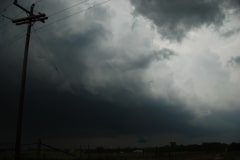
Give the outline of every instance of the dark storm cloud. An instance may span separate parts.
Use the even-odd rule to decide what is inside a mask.
[[[239,10],[240,8],[240,0],[225,0],[224,2],[226,6],[231,7],[229,8],[233,8]]]
[[[152,52],[145,56],[134,59],[124,59],[123,64],[110,63],[117,68],[124,68],[129,64],[129,69],[118,73],[106,63],[117,58],[111,52],[121,52],[116,49],[101,48],[101,42],[109,40],[112,35],[102,24],[90,23],[82,32],[64,35],[63,37],[57,37],[55,32],[41,32],[42,41],[37,41],[42,47],[34,53],[36,45],[36,35],[33,33],[30,53],[28,78],[27,83],[26,103],[24,115],[24,134],[27,139],[58,135],[63,137],[72,136],[94,137],[101,136],[134,135],[132,136],[156,135],[164,133],[174,133],[194,135],[196,130],[191,130],[191,125],[187,123],[193,118],[191,114],[181,109],[182,103],[176,100],[175,104],[170,103],[163,99],[153,100],[144,95],[144,84],[141,78],[142,72],[134,72],[140,69],[146,69],[152,62],[166,60],[175,55],[174,51],[167,49]],[[2,91],[2,96],[5,100],[14,103],[4,104],[16,111],[9,110],[5,110],[4,115],[9,115],[13,118],[10,128],[14,128],[14,122],[16,113],[18,97],[18,85],[12,88],[15,95],[3,94],[10,91],[7,86],[12,86],[19,78],[12,81],[7,80],[0,84],[5,86]],[[95,86],[98,81],[93,81],[93,85],[85,82],[91,81],[96,69],[102,70],[101,76],[110,76],[113,78],[106,86],[102,87]],[[7,50],[4,50],[4,56],[1,60],[13,61],[7,54]],[[52,55],[39,60],[41,52],[47,52]],[[8,70],[3,74],[6,79],[10,78]],[[13,65],[14,72],[20,72],[16,65]],[[1,122],[9,118],[1,116]],[[124,74],[129,72],[129,70],[133,71],[130,76]],[[19,54],[14,48],[12,54]],[[174,117],[181,120],[175,121],[171,118]],[[40,67],[47,63],[47,68]],[[124,78],[119,78],[117,74],[119,74]],[[102,15],[94,15],[95,18]],[[95,89],[95,93],[90,91]],[[6,123],[6,127],[11,124]],[[66,82],[68,85],[63,87]],[[2,105],[6,102],[2,101]],[[44,46],[42,40],[46,45]]]
[[[142,73],[136,72],[132,72],[130,77],[124,75],[128,72],[146,68],[153,62],[167,60],[176,54],[171,50],[166,48],[161,50],[152,52],[145,56],[134,59],[124,59],[123,63],[109,63],[110,60],[117,58],[110,52],[121,52],[115,49],[101,48],[101,42],[103,39],[108,40],[112,35],[100,25],[90,24],[85,32],[72,35],[66,35],[62,38],[55,39],[54,36],[49,36],[47,40],[50,51],[54,51],[54,61],[48,63],[56,63],[58,69],[52,70],[52,72],[61,72],[63,79],[53,85],[45,82],[40,77],[34,82],[32,77],[29,78],[29,89],[28,94],[29,98],[29,112],[27,113],[30,117],[26,122],[30,130],[37,130],[33,133],[38,133],[49,134],[58,131],[65,135],[69,134],[73,135],[90,136],[92,137],[100,135],[106,136],[123,135],[148,135],[179,131],[179,133],[185,132],[179,126],[183,128],[191,127],[187,122],[192,118],[190,113],[175,109],[181,106],[180,102],[173,105],[163,99],[155,102],[145,96],[142,92],[145,85],[140,77]],[[104,87],[98,87],[89,85],[84,81],[89,81],[94,75],[96,69],[104,70],[100,76],[106,76],[110,75],[114,78]],[[74,95],[67,91],[60,91],[55,88],[65,81],[68,81],[71,87],[74,91]],[[172,116],[177,117],[183,120],[176,122],[171,119]],[[123,72],[116,73],[115,68],[119,69]],[[96,89],[94,93],[88,91],[92,89]],[[38,124],[32,124],[32,118]],[[120,80],[117,74],[122,74]],[[42,115],[46,115],[43,120]],[[194,132],[189,132],[189,134],[194,134]],[[54,73],[46,73],[50,75]],[[37,99],[41,96],[41,100]]]
[[[59,72],[56,70],[51,70],[45,73],[40,72],[38,68],[31,62],[29,66],[32,68],[29,72],[26,99],[24,126],[24,133],[25,137],[36,139],[40,136],[54,136],[57,134],[64,137],[71,136],[93,137],[98,136],[134,135],[154,135],[164,133],[176,132],[183,133],[189,130],[188,134],[196,134],[190,130],[191,126],[187,122],[192,118],[189,113],[179,110],[175,111],[181,104],[171,104],[162,99],[158,101],[154,102],[142,95],[137,96],[130,91],[123,88],[117,82],[106,88],[98,89],[98,94],[92,94],[83,86],[82,81],[85,74],[91,69],[84,65],[84,59],[90,55],[97,56],[98,52],[104,52],[99,49],[98,43],[95,43],[98,36],[102,37],[104,32],[99,29],[99,34],[95,33],[95,29],[93,28],[83,34],[79,34],[68,40],[67,35],[64,39],[58,39],[50,38],[48,43],[53,47],[56,55],[54,63],[57,63],[64,76],[64,81],[68,80],[75,91],[74,95],[67,91],[59,91],[57,87],[62,81],[48,82],[52,80],[42,77],[51,77],[52,72]],[[7,126],[11,128],[15,120],[17,100],[18,95],[15,90],[20,86],[12,86],[11,81],[2,81],[2,85],[7,86],[2,89],[1,97],[6,100],[1,102],[2,106],[5,101],[12,102],[4,104],[9,108],[15,108],[10,110],[5,109],[4,116],[1,116],[2,122],[7,119],[13,118],[12,122],[5,125],[7,131],[5,137],[9,131]],[[123,83],[129,88],[141,88],[144,83],[131,82],[133,79],[125,79]],[[161,59],[165,58],[173,54],[172,51],[165,49],[158,53]],[[171,117],[178,117],[182,121],[173,121]],[[113,97],[111,102],[105,97]],[[12,92],[16,94],[12,96],[7,92]],[[76,53],[74,47],[81,51]],[[103,54],[105,60],[107,54]],[[94,67],[94,63],[90,66]],[[8,77],[7,73],[4,77]],[[86,47],[91,44],[91,47]]]
[[[186,35],[190,30],[201,27],[201,26],[206,25],[206,26],[213,25],[217,26],[221,25],[223,20],[224,20],[225,16],[221,7],[221,1],[215,0],[181,0],[183,1],[173,0],[169,1],[165,0],[130,0],[135,7],[135,14],[141,14],[146,17],[153,21],[158,27],[158,31],[163,37],[168,39],[173,40],[181,41]]]
[[[237,57],[233,57],[228,61],[228,65],[229,64],[232,66],[240,66],[240,56],[235,56]]]
[[[147,85],[142,78],[144,71],[149,68],[152,63],[163,63],[177,55],[174,51],[166,48],[156,51],[149,51],[149,53],[137,54],[133,57],[131,53],[127,52],[128,57],[122,55],[122,49],[111,47],[105,44],[109,44],[113,35],[107,25],[111,15],[106,8],[97,8],[90,11],[81,21],[77,27],[80,31],[72,32],[70,22],[56,25],[46,30],[32,33],[29,62],[26,96],[26,104],[24,110],[24,140],[32,139],[34,141],[40,137],[54,137],[58,136],[64,138],[74,136],[86,137],[113,136],[131,135],[135,137],[141,137],[165,134],[172,134],[185,135],[191,137],[197,137],[214,135],[218,132],[222,131],[222,128],[206,127],[192,123],[195,118],[191,111],[185,109],[186,103],[175,97],[173,93],[168,93],[168,98],[159,97],[155,99],[150,96],[147,91]],[[1,88],[0,92],[1,98],[0,105],[4,107],[2,112],[0,112],[0,123],[4,132],[0,132],[0,136],[6,137],[6,143],[15,138],[15,127],[21,67],[24,39],[8,47],[3,39],[11,32],[17,32],[16,30],[5,32],[7,27],[1,30],[2,39],[0,39],[1,45],[0,65],[1,81]],[[166,25],[173,25],[181,22],[169,22],[165,19]],[[202,17],[195,16],[203,23],[209,23],[210,19],[204,22]],[[198,2],[204,7],[205,3]],[[191,28],[197,25],[187,26]],[[188,11],[183,15],[187,15]],[[184,19],[182,15],[180,19]],[[193,22],[185,20],[189,23]]]
[[[210,126],[197,126],[191,122],[196,118],[189,112],[183,109],[185,104],[180,101],[172,99],[170,103],[163,99],[154,100],[142,95],[131,94],[132,92],[125,90],[117,86],[103,89],[99,94],[92,94],[88,91],[83,89],[74,96],[68,92],[60,92],[51,86],[41,86],[41,88],[34,88],[36,82],[31,84],[31,89],[28,93],[28,99],[25,111],[25,135],[29,135],[31,137],[38,138],[37,136],[47,137],[48,136],[53,137],[57,135],[60,137],[77,136],[89,138],[94,137],[113,137],[121,135],[132,136],[156,136],[164,134],[174,134],[188,136],[188,138],[206,136],[212,136],[224,132],[224,133],[231,132],[235,128],[228,128],[227,124],[230,122],[238,122],[234,120],[238,117],[235,115],[230,119],[224,116],[224,113],[218,114],[213,114],[205,119],[206,123]],[[219,118],[225,123],[220,126],[215,124],[219,123]],[[112,100],[106,99],[106,96],[111,96]]]
[[[53,95],[60,95],[57,93],[71,90],[74,86],[75,81],[81,81],[81,77],[75,76],[72,74],[79,75],[75,73],[83,73],[84,67],[84,63],[81,63],[81,56],[90,52],[91,48],[95,46],[99,42],[99,38],[103,39],[107,34],[100,24],[94,24],[89,26],[84,31],[76,35],[67,35],[63,38],[57,38],[55,30],[57,28],[50,28],[41,34],[34,31],[31,38],[30,47],[27,83],[27,89],[26,104],[28,104],[28,96],[32,93],[36,96],[31,106],[26,105],[26,113],[28,109],[33,108],[37,110],[35,107],[41,102],[45,104],[41,106],[40,110],[52,113],[56,111],[52,106],[56,106],[48,103],[49,100],[41,97],[45,95],[54,102],[59,98],[65,98],[63,97],[57,97]],[[5,137],[5,140],[9,142],[13,140],[15,136],[16,117],[18,104],[20,77],[24,46],[24,32],[26,30],[26,26],[17,27],[10,23],[5,24],[5,22],[1,21],[1,31],[0,48],[1,52],[0,57],[1,88],[0,92],[1,98],[0,104],[3,108],[3,112],[0,112],[1,137]],[[99,12],[95,9],[99,18],[106,17]],[[26,121],[34,124],[35,122],[31,119],[27,119],[28,115],[26,114]],[[19,31],[23,33],[20,38],[13,36],[19,34]],[[53,115],[52,120],[62,118]],[[13,10],[12,15],[16,15],[19,11]],[[43,129],[48,129],[49,125],[44,123],[47,127]],[[44,90],[44,94],[40,94],[39,92]],[[64,104],[70,103],[67,99]],[[42,114],[38,118],[43,119]],[[4,13],[10,15],[9,11]],[[66,107],[66,110],[71,109]]]
[[[183,121],[188,121],[192,117],[187,113],[174,111],[175,106],[169,104],[163,100],[158,102],[152,102],[142,97],[138,97],[142,99],[137,103],[123,95],[121,91],[118,91],[118,97],[122,102],[110,102],[100,95],[92,95],[87,92],[77,95],[81,95],[75,97],[66,93],[51,93],[46,90],[40,95],[30,96],[31,98],[28,105],[26,115],[26,130],[33,133],[54,134],[58,132],[65,135],[69,134],[73,136],[77,135],[86,137],[103,136],[130,135],[153,135],[165,133],[181,133],[187,130],[190,131],[190,127]],[[174,116],[182,120],[177,122],[170,118]],[[129,96],[133,96],[125,91],[123,92]],[[44,96],[45,91],[48,95],[49,96]],[[194,134],[193,131],[187,134]],[[41,96],[41,100],[37,99]],[[48,105],[48,109],[44,107]],[[39,103],[35,104],[37,100]],[[43,119],[43,115],[45,115]]]
[[[26,106],[25,119],[25,134],[30,135],[33,137],[42,136],[55,136],[56,134],[61,137],[73,136],[73,137],[77,136],[89,138],[90,137],[113,137],[121,135],[132,136],[156,136],[164,134],[174,134],[183,135],[191,137],[206,136],[213,135],[222,130],[222,128],[196,126],[190,122],[194,120],[194,116],[189,112],[182,109],[184,104],[177,100],[172,100],[169,102],[163,99],[153,100],[143,95],[132,94],[131,91],[124,90],[118,86],[102,89],[97,95],[89,93],[89,91],[83,89],[74,96],[67,92],[59,92],[50,86],[41,87],[41,89],[32,89],[28,93],[28,102]],[[110,96],[113,100],[106,99],[106,96]],[[35,86],[34,82],[31,87]]]

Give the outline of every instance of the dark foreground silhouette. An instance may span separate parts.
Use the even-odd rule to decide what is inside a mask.
[[[111,148],[97,147],[93,148],[87,147],[80,147],[76,149],[60,149],[47,144],[45,144],[40,141],[38,143],[28,144],[25,146],[21,153],[21,159],[26,160],[82,160],[240,160],[240,143],[225,144],[221,143],[207,143],[188,145],[178,145],[174,142],[172,142],[168,145],[160,147],[136,148]],[[13,149],[1,148],[0,151],[0,160],[13,160],[14,151]]]

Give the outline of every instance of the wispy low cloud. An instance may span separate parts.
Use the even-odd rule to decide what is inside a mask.
[[[235,56],[237,57],[233,57],[228,61],[228,65],[229,63],[230,65],[240,67],[240,56]]]
[[[240,28],[237,28],[230,30],[222,34],[222,36],[227,38],[239,33],[240,32]]]
[[[177,54],[172,50],[167,48],[163,48],[165,49],[162,49],[158,51],[155,52],[155,56],[156,55],[158,59],[162,60],[166,59],[169,60],[172,56],[176,56]]]
[[[150,65],[155,62],[161,61],[170,60],[172,57],[177,55],[174,51],[170,49],[165,48],[163,49],[153,51],[149,51],[149,53],[140,54],[139,56],[134,56],[132,59],[131,57],[127,58],[122,58],[121,60],[109,61],[108,64],[116,69],[118,69],[122,71],[129,71],[143,69],[149,69]]]

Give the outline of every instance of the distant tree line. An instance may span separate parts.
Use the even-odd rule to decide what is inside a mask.
[[[168,146],[159,147],[159,151],[164,151],[164,152],[168,151],[179,152],[186,152],[184,151],[191,152],[195,152],[199,151],[208,152],[218,152],[235,151],[240,151],[240,143],[236,143],[226,144],[217,142],[213,142],[211,143],[194,144],[188,145],[182,145],[172,144]]]
[[[240,151],[240,143],[236,143],[226,144],[217,142],[207,143],[198,144],[184,145],[179,145],[175,143],[177,142],[171,142],[170,145],[160,146],[162,147],[157,147],[135,148],[131,147],[119,148],[121,147],[115,148],[109,148],[101,147],[91,148],[85,149],[87,148],[83,148],[73,149],[76,151],[80,152],[99,153],[108,153],[115,152],[119,153],[123,152],[124,153],[129,152],[133,152],[138,151],[140,153],[139,151],[143,152],[229,152]],[[0,152],[10,151],[14,149],[10,148],[0,148]],[[45,148],[47,149],[41,149],[47,151],[50,149]],[[26,149],[29,150],[36,150],[33,148],[31,149]],[[66,149],[66,151],[71,151],[68,149]]]
[[[170,145],[166,145],[161,147],[157,147],[139,148],[133,148],[129,147],[125,148],[110,148],[112,149],[101,147],[97,147],[88,151],[93,152],[97,152],[101,153],[108,152],[133,152],[137,150],[141,150],[144,152],[221,152],[236,151],[240,151],[240,143],[236,143],[226,144],[217,142],[213,142],[211,143],[194,144],[188,145],[178,145],[175,143],[170,143]]]

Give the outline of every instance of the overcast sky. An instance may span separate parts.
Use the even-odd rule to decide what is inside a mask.
[[[19,0],[19,3],[29,8],[31,4],[36,2],[35,11],[46,13],[49,18],[44,25],[40,22],[35,23],[32,32],[30,45],[27,84],[24,110],[23,133],[23,143],[34,142],[40,137],[44,142],[57,145],[77,146],[82,145],[125,146],[154,146],[167,144],[171,141],[185,144],[217,141],[229,143],[240,140],[240,97],[240,87],[239,83],[240,75],[240,0],[113,0],[109,1],[93,0],[53,0],[49,1],[41,0]],[[26,26],[16,26],[3,16],[0,20],[0,71],[1,75],[0,104],[1,108],[0,115],[0,145],[9,144],[14,144],[22,62],[25,40]],[[27,16],[11,4],[11,0],[2,0],[0,7],[1,14],[9,17],[16,18]]]

